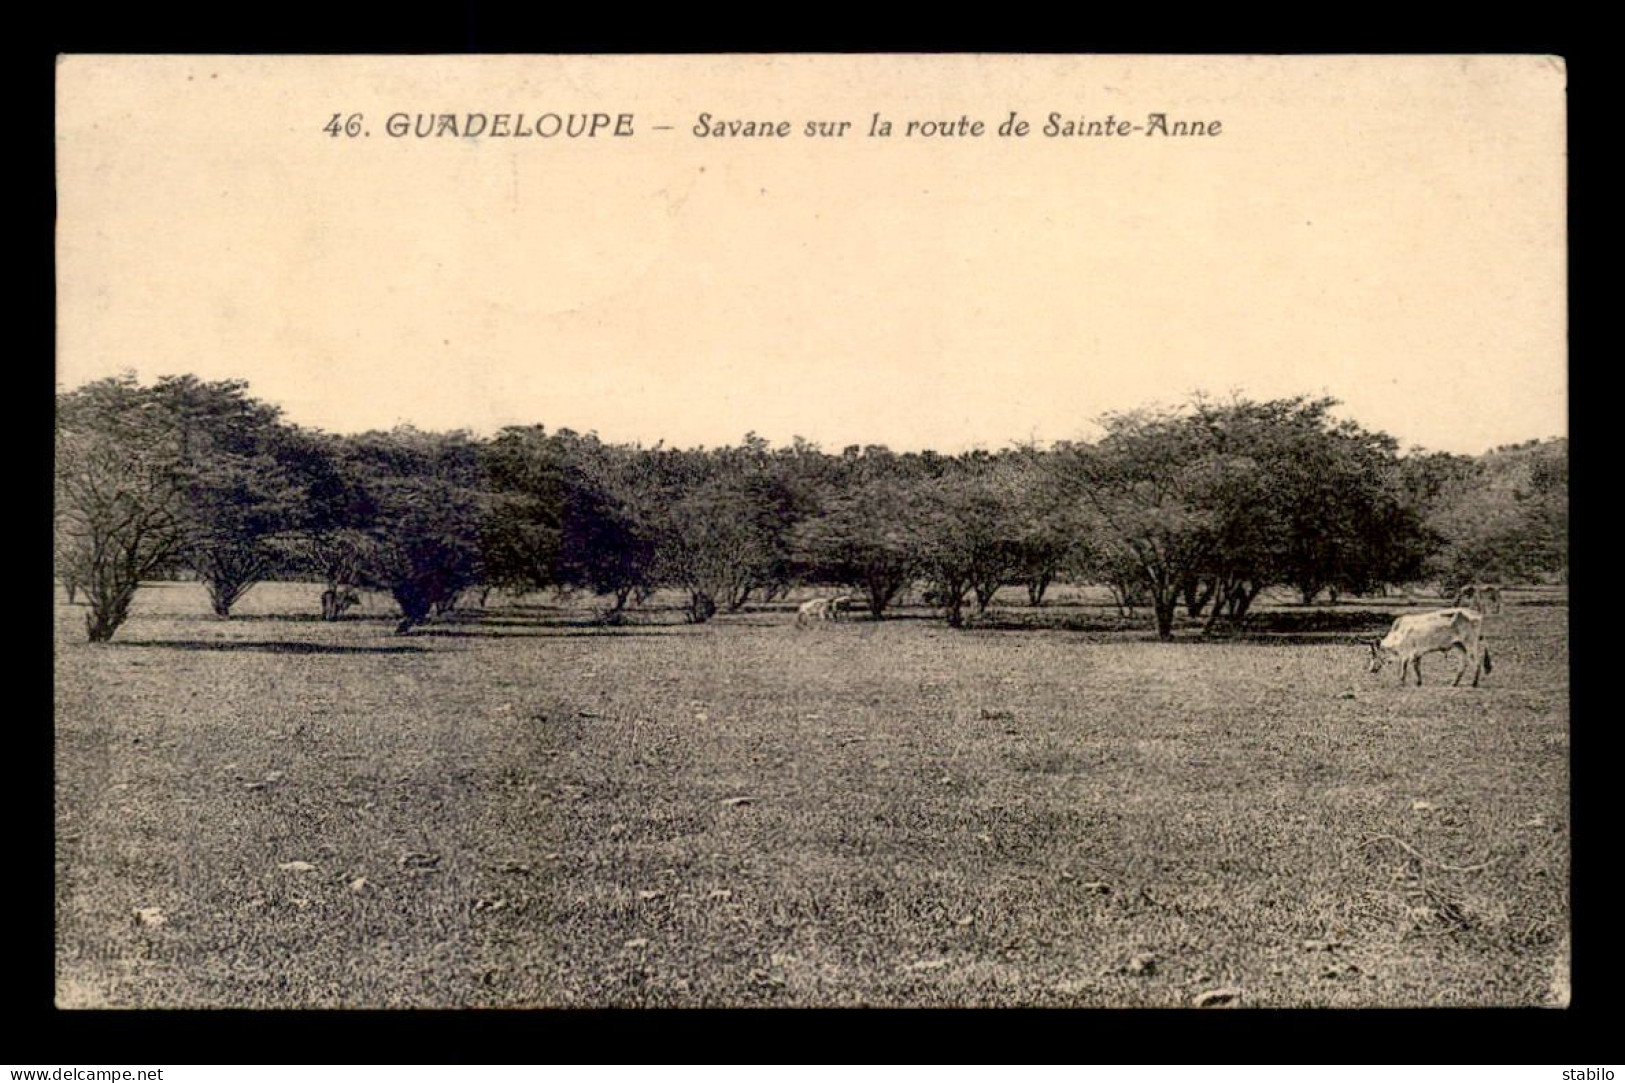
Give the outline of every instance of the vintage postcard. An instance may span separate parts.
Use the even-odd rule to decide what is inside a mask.
[[[1566,72],[1554,56],[752,55],[618,56],[65,56],[58,61],[55,506],[56,1002],[60,1008],[1279,1007],[1567,1006],[1569,963]]]

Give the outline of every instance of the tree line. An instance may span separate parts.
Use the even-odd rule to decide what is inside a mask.
[[[470,592],[576,589],[601,596],[610,622],[663,588],[679,590],[694,623],[816,583],[854,590],[878,619],[909,589],[919,589],[952,627],[985,610],[1000,587],[1022,586],[1035,607],[1055,581],[1105,584],[1123,607],[1146,606],[1166,639],[1181,608],[1207,630],[1241,621],[1266,587],[1292,587],[1305,602],[1427,579],[1448,589],[1476,578],[1507,582],[1567,573],[1567,441],[1533,442],[1478,458],[1400,449],[1391,437],[1333,417],[1334,399],[1299,397],[1264,402],[1199,398],[1181,406],[1106,414],[1100,440],[947,455],[856,445],[833,455],[800,438],[783,448],[748,433],[738,446],[688,449],[614,444],[567,430],[509,426],[490,438],[410,428],[338,436],[290,424],[240,382],[166,376],[147,386],[130,375],[96,381],[56,396],[55,571],[73,599],[84,596],[88,639],[103,643],[123,624],[140,581],[191,570],[222,619],[255,583],[284,577],[321,580],[321,617],[337,621],[365,589],[389,592],[401,611],[400,633],[455,606]]]

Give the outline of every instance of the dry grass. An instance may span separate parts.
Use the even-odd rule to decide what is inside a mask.
[[[498,603],[486,615],[398,639],[379,604],[333,626],[311,619],[317,587],[262,585],[229,623],[213,620],[195,585],[151,587],[111,646],[83,644],[79,607],[57,606],[57,1000],[62,1007],[937,1005],[1187,1005],[1208,989],[1237,988],[1242,1006],[1535,1005],[1552,1001],[1569,929],[1567,610],[1512,604],[1486,627],[1496,667],[1483,688],[1450,688],[1438,662],[1421,690],[1365,674],[1355,629],[1385,625],[1385,615],[1293,624],[1277,640],[1157,643],[1074,595],[1036,616],[1011,608],[989,627],[954,633],[933,620],[850,621],[798,633],[788,609],[743,613],[694,628],[661,611],[621,630],[585,625],[587,610]]]

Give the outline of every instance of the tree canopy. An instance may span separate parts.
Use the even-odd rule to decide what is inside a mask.
[[[140,580],[189,567],[206,586],[220,618],[258,581],[284,575],[322,580],[322,617],[339,620],[365,588],[389,593],[400,609],[402,632],[455,607],[466,590],[585,590],[604,597],[609,620],[663,587],[681,592],[688,618],[698,623],[804,584],[858,591],[877,620],[915,587],[956,627],[989,608],[999,588],[1021,586],[1035,606],[1058,579],[1108,585],[1123,607],[1147,603],[1160,636],[1171,636],[1180,607],[1209,631],[1243,619],[1266,588],[1290,587],[1306,602],[1427,578],[1450,587],[1471,580],[1516,581],[1565,575],[1567,564],[1567,441],[1533,442],[1475,458],[1400,450],[1392,438],[1337,417],[1333,399],[1212,400],[1108,414],[1098,441],[948,455],[855,445],[832,455],[801,439],[779,449],[752,433],[734,447],[683,449],[607,444],[590,434],[515,425],[488,438],[410,428],[338,436],[292,427],[240,382],[168,376],[145,388],[130,376],[91,383],[57,397],[55,569],[73,597],[85,595],[89,638],[105,642],[124,620]]]

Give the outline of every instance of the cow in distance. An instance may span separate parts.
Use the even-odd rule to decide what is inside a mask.
[[[810,623],[832,619],[830,605],[831,599],[825,598],[815,598],[802,603],[798,608],[796,620],[796,625],[798,629],[807,627]]]
[[[1485,614],[1500,614],[1502,606],[1500,587],[1483,584],[1468,584],[1459,591],[1454,601],[1455,607],[1472,609]]]

